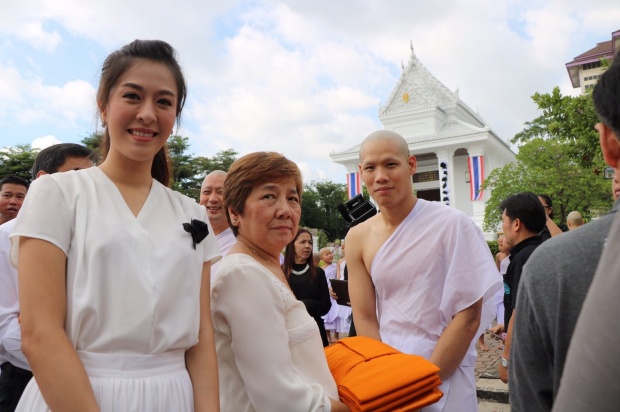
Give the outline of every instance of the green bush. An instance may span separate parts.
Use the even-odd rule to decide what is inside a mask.
[[[494,257],[499,251],[498,242],[496,241],[487,241],[487,243],[492,254]]]

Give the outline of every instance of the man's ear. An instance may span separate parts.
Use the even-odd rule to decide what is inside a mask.
[[[612,129],[603,123],[596,123],[595,128],[599,134],[599,139],[602,152],[605,162],[610,166],[614,168],[620,167],[620,141]]]
[[[512,220],[511,224],[514,224],[514,232],[518,233],[523,226],[519,218],[514,218],[516,219]]]
[[[37,174],[35,178],[35,180],[39,178],[41,176],[47,174],[44,170],[39,170],[41,171],[37,172]]]
[[[417,167],[417,161],[414,155],[410,155],[408,161],[408,163],[410,171],[410,175],[414,175],[416,173]]]

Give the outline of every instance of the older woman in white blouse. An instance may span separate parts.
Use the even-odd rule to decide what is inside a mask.
[[[279,263],[280,252],[294,237],[299,226],[302,184],[300,171],[294,163],[277,153],[259,152],[242,157],[231,166],[224,187],[224,201],[229,222],[237,238],[237,242],[220,264],[217,280],[212,284],[212,312],[219,369],[221,411],[349,411],[348,407],[339,401],[336,385],[329,371],[317,325],[304,306],[290,290]]]

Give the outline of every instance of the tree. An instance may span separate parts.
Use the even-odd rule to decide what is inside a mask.
[[[511,195],[523,191],[530,191],[537,194],[544,193],[552,197],[556,223],[565,222],[567,214],[573,210],[579,210],[587,219],[610,209],[613,201],[612,199],[609,180],[603,179],[603,175],[594,172],[603,165],[596,165],[592,168],[584,168],[579,160],[574,158],[574,148],[571,144],[554,140],[536,138],[521,146],[515,162],[494,170],[488,175],[483,188],[493,189],[485,210],[484,228],[488,231],[494,231],[501,221],[501,213],[499,206],[502,200]]]
[[[194,199],[198,199],[200,191],[200,186],[206,173],[201,167],[200,162],[194,162],[194,158],[186,152],[189,148],[189,138],[175,135],[169,137],[168,142],[168,146],[172,170],[172,188]]]
[[[553,198],[554,218],[557,222],[564,222],[568,213],[573,210],[579,210],[585,218],[595,216],[610,209],[612,201],[609,181],[604,180],[602,172],[605,166],[599,146],[597,133],[593,127],[598,121],[590,93],[575,97],[562,95],[556,86],[550,94],[535,93],[532,98],[542,112],[540,116],[525,124],[525,128],[512,139],[513,144],[521,143],[516,161],[492,172],[484,183],[484,188],[493,190],[485,211],[485,230],[493,231],[501,220],[500,203],[504,198],[521,191],[528,191],[547,194]]]
[[[325,233],[324,241],[320,238],[319,247],[323,247],[327,243],[343,237],[346,233],[346,224],[339,212],[337,206],[346,201],[346,185],[335,183],[330,181],[314,182],[304,185],[304,192],[302,200],[302,214],[300,222],[302,226],[319,229]]]
[[[29,181],[32,179],[31,173],[35,158],[39,151],[38,149],[33,149],[30,144],[25,144],[12,147],[4,148],[0,150],[0,178],[3,178],[9,175],[19,176]]]
[[[168,146],[172,170],[172,177],[171,188],[195,199],[199,198],[201,183],[207,173],[213,170],[222,170],[227,171],[236,159],[237,152],[232,149],[221,150],[212,157],[195,157],[189,153],[189,138],[181,136],[173,135],[168,138]],[[0,178],[10,174],[16,175],[30,180],[30,173],[38,150],[32,149],[30,145],[17,145],[17,146],[0,150]],[[81,144],[100,154],[100,150],[103,133],[93,133],[81,140]]]
[[[100,153],[100,148],[103,137],[103,133],[91,133],[89,136],[85,137],[81,140],[81,144],[97,153]]]
[[[228,171],[233,162],[237,159],[238,152],[233,149],[228,149],[217,152],[210,160],[209,171],[217,170]]]
[[[584,167],[589,168],[599,165],[602,159],[597,131],[593,127],[598,121],[598,117],[595,111],[590,93],[575,97],[562,95],[558,87],[555,87],[551,94],[544,94],[536,93],[531,97],[543,114],[530,122],[525,122],[525,129],[514,137],[511,142],[514,144],[519,143],[525,143],[536,138],[541,138],[572,144],[568,153]]]

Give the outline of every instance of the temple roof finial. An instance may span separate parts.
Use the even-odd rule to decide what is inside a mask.
[[[413,54],[414,50],[413,44],[411,39],[410,42],[410,49]]]

